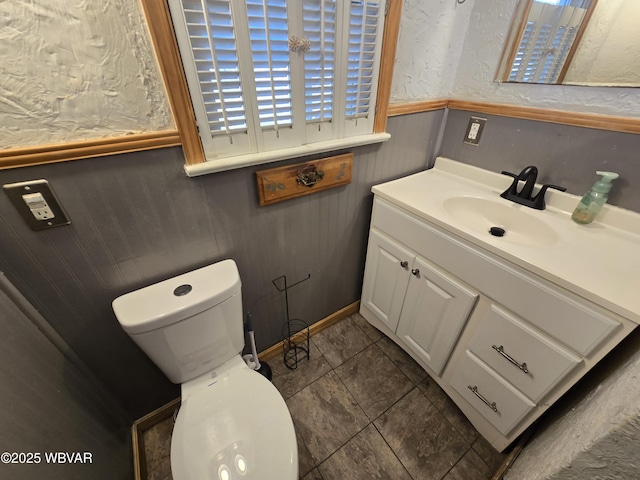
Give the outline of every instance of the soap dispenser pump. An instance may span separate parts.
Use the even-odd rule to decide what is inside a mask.
[[[584,194],[584,195],[572,214],[572,218],[576,223],[583,224],[588,224],[592,222],[603,206],[606,202],[609,192],[612,186],[611,181],[619,177],[618,173],[602,171],[595,172],[603,177],[594,184],[591,190]]]

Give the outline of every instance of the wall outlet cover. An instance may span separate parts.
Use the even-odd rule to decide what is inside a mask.
[[[464,139],[464,143],[476,146],[478,145],[483,131],[486,120],[487,119],[483,118],[472,116],[470,119],[465,135]]]
[[[47,180],[43,179],[34,180],[3,185],[3,189],[20,214],[32,230],[41,230],[51,228],[62,225],[67,225],[71,223],[69,219],[50,186]]]

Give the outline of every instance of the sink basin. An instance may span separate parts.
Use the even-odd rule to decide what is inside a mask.
[[[556,242],[558,237],[555,231],[545,221],[526,211],[528,208],[505,200],[501,201],[478,197],[469,196],[450,197],[443,201],[443,208],[460,226],[481,234],[491,237],[490,231],[494,226],[499,228],[493,229],[495,234],[500,235],[500,229],[504,230],[503,236],[495,236],[496,240],[527,246],[543,246],[550,245]]]

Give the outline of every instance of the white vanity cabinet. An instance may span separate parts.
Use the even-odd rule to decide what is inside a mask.
[[[423,366],[460,408],[483,436],[499,451],[507,446],[636,326],[631,322],[442,228],[395,203],[375,195],[364,277],[360,313],[372,324],[392,339]]]
[[[391,330],[395,332],[412,351],[437,374],[441,373],[446,362],[477,298],[478,294],[412,251],[380,232],[372,230],[370,234],[363,287],[362,302],[371,311]]]

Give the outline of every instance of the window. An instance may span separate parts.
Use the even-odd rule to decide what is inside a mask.
[[[385,10],[385,0],[168,0],[200,136],[207,161],[206,171],[227,169],[309,153],[386,140],[387,134],[374,134],[373,129]]]

